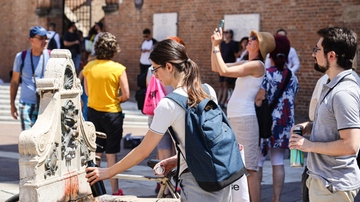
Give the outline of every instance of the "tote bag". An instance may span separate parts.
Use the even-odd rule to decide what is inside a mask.
[[[148,86],[146,91],[144,105],[143,109],[143,113],[147,115],[154,115],[154,111],[157,106],[159,102],[165,95],[163,88],[159,80],[154,77],[156,76],[152,75]]]

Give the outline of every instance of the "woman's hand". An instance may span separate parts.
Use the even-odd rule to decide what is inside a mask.
[[[211,39],[213,47],[217,46],[221,45],[220,44],[223,40],[223,35],[222,30],[220,27],[220,32],[217,32],[217,27],[214,31],[213,36],[212,34]]]
[[[88,167],[85,171],[87,174],[84,176],[89,179],[86,181],[88,182],[92,185],[96,183],[98,181],[108,179],[112,176],[109,176],[108,172],[108,168],[89,167]]]

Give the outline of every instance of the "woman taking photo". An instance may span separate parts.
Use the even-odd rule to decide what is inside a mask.
[[[247,178],[250,198],[252,202],[260,202],[260,197],[261,187],[258,171],[259,135],[259,130],[254,103],[256,95],[259,90],[265,74],[264,59],[267,53],[271,52],[275,47],[274,37],[270,33],[253,31],[250,34],[248,45],[246,47],[248,54],[249,60],[240,64],[236,64],[229,67],[226,65],[220,53],[219,46],[223,39],[222,30],[215,30],[211,38],[212,44],[211,63],[212,71],[217,72],[222,76],[237,78],[236,81],[234,90],[227,107],[227,115],[231,126],[236,136],[237,142],[243,146],[245,157],[245,163],[247,170],[250,174]]]
[[[202,89],[198,65],[190,59],[187,54],[184,46],[171,39],[166,39],[156,44],[150,54],[150,58],[153,68],[153,73],[165,86],[172,85],[175,93],[188,97],[189,106],[193,106],[199,103],[205,98],[209,98],[216,101],[216,93],[208,84],[207,86],[210,92],[210,96]],[[140,145],[135,148],[126,156],[114,165],[108,168],[86,168],[88,181],[93,184],[99,180],[108,179],[136,165],[146,158],[154,149],[170,126],[172,127],[179,142],[182,153],[186,156],[185,145],[185,110],[179,105],[173,101],[167,98],[162,98],[154,112],[153,120],[148,131]],[[213,192],[209,192],[205,191],[199,187],[192,174],[188,171],[186,161],[182,157],[180,160],[180,175],[181,201],[196,202],[194,201],[227,202],[231,201],[230,186],[228,186],[219,191]],[[160,163],[165,169],[165,174],[177,166],[177,155],[161,161]]]

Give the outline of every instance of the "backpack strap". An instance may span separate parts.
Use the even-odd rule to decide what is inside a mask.
[[[177,169],[176,174],[175,191],[177,188],[179,179],[180,165],[180,158],[181,158],[180,154],[182,155],[186,162],[186,160],[185,156],[181,151],[181,150],[179,146],[179,142],[175,135],[175,133],[171,125],[168,129],[169,133],[173,140],[174,140],[177,151]],[[188,107],[187,106],[188,97],[186,97],[177,93],[171,92],[173,93],[168,94],[166,97],[172,100],[180,106],[186,111]],[[207,85],[203,84],[202,83],[202,87],[205,92],[209,95],[210,95],[210,91]]]
[[[54,40],[54,38],[57,33],[56,31],[49,41],[51,41],[53,38]]]
[[[173,129],[171,125],[168,129],[168,131],[173,140],[174,140],[177,151],[177,166],[176,175],[175,186],[175,190],[177,190],[179,180],[180,164],[180,157],[181,157],[180,155],[181,153],[185,160],[184,154],[181,151],[179,146],[179,142],[176,137],[175,134],[174,130]]]
[[[346,77],[352,73],[349,73],[347,74],[340,79],[333,87],[331,87],[325,95],[320,103],[322,103],[327,96],[340,82],[346,78],[344,77]],[[351,79],[350,81],[352,81]]]
[[[21,54],[21,59],[22,61],[20,67],[20,76],[21,76],[24,65],[24,61],[27,53],[27,50],[23,50]]]
[[[281,89],[279,90],[281,91],[277,91],[274,98],[273,99],[272,103],[271,101],[269,108],[270,106],[271,113],[274,110],[277,105],[279,101],[279,99],[282,95],[286,88],[289,82],[292,75],[292,73],[290,69],[288,69],[288,72],[283,85]]]
[[[169,133],[173,140],[174,140],[177,151],[177,169],[176,174],[175,191],[177,188],[179,180],[180,164],[180,158],[181,158],[180,154],[182,155],[186,162],[186,159],[179,146],[179,142],[175,135],[175,133],[171,125],[168,129]],[[180,106],[186,111],[187,109],[187,104],[188,98],[184,96],[174,92],[171,93],[166,96],[166,97],[172,100]]]
[[[170,99],[172,100],[179,105],[186,111],[187,109],[187,105],[188,97],[186,97],[177,93],[173,92],[169,94],[165,97]]]
[[[157,40],[153,38],[151,39],[153,43],[154,46],[157,42]]]
[[[188,97],[186,97],[177,93],[171,92],[173,93],[168,94],[166,97],[172,100],[179,105],[185,110],[187,110],[187,105]],[[202,89],[209,95],[210,95],[210,91],[207,85],[206,84],[202,84]]]

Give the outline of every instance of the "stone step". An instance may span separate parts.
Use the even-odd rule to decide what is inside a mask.
[[[141,116],[132,115],[128,114],[125,112],[124,126],[127,125],[131,126],[135,126],[148,127],[148,124],[147,117]],[[0,122],[4,122],[2,121],[9,122],[17,122],[18,120],[13,119],[13,118],[10,113],[10,109],[8,110],[1,110],[0,108]]]
[[[148,118],[146,115],[142,114],[140,110],[138,110],[137,105],[137,103],[132,101],[127,101],[129,102],[121,103],[121,105],[122,109],[125,114],[124,125],[125,127],[142,128],[147,128],[148,126]],[[13,119],[13,118],[10,113],[10,83],[0,84],[0,123],[16,123],[20,121],[18,120]],[[17,99],[15,102],[15,105],[18,106],[18,100],[20,92],[20,87],[19,89]]]
[[[4,84],[0,84],[0,90],[5,89],[10,89],[10,83],[2,83]]]

